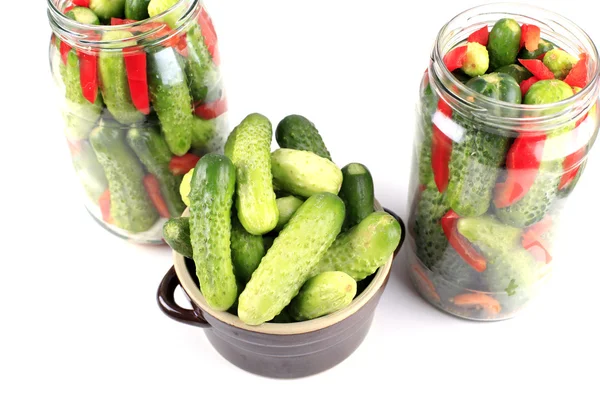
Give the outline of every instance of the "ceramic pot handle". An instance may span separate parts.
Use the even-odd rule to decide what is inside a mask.
[[[401,218],[394,212],[393,211],[389,209],[384,207],[384,211],[388,213],[394,217],[399,223],[401,227],[401,231],[402,233],[400,242],[394,252],[394,257],[396,257],[402,247],[406,234],[405,225]]]
[[[169,270],[164,277],[159,286],[157,293],[157,300],[159,307],[164,314],[178,322],[202,328],[209,328],[210,324],[201,316],[191,309],[186,309],[179,306],[176,302],[174,296],[176,288],[181,285],[176,273],[173,265]]]

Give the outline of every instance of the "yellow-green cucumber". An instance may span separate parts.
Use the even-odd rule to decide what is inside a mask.
[[[343,181],[339,195],[345,203],[346,207],[346,218],[344,228],[349,229],[356,225],[369,215],[374,212],[374,189],[373,180],[370,172],[365,165],[358,163],[351,163],[342,168]]]
[[[289,221],[298,208],[303,204],[303,200],[300,199],[294,196],[288,196],[284,197],[279,197],[276,201],[279,212],[279,217],[278,222],[274,230],[276,232],[281,231]]]
[[[173,250],[189,259],[193,259],[193,251],[191,246],[190,231],[189,217],[175,217],[169,219],[163,226],[163,237],[165,241]]]
[[[90,0],[89,4],[89,8],[104,22],[109,22],[111,18],[123,18],[125,11],[125,0]]]

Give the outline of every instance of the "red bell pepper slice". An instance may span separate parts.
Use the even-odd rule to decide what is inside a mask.
[[[83,95],[90,103],[94,103],[97,97],[98,89],[97,59],[96,55],[77,50],[79,60],[80,78],[80,83]]]
[[[139,111],[146,115],[150,114],[150,105],[146,69],[146,52],[140,47],[123,48],[123,52],[127,75],[132,102]]]
[[[538,49],[539,44],[540,40],[540,29],[538,26],[529,24],[523,24],[521,27],[521,38],[520,45],[521,49],[524,46],[528,51],[532,52]]]
[[[489,32],[488,27],[487,25],[474,32],[470,35],[469,36],[467,40],[469,42],[473,42],[478,43],[484,46],[487,46],[489,37]]]
[[[206,10],[203,6],[198,17],[198,21],[205,44],[212,58],[215,65],[220,65],[220,59],[218,49],[218,40],[217,36],[212,20],[206,11]]]
[[[558,189],[562,190],[568,186],[575,178],[581,167],[582,161],[586,154],[586,148],[582,146],[582,148],[573,153],[566,156],[563,162],[563,174],[562,174]]]
[[[467,263],[474,269],[479,272],[485,271],[487,265],[484,257],[477,252],[477,251],[466,238],[459,233],[457,226],[459,218],[460,218],[458,214],[452,210],[449,210],[442,218],[440,222],[445,235],[450,244],[463,259]]]
[[[539,261],[544,262],[548,264],[552,261],[552,257],[549,251],[550,247],[546,240],[541,237],[548,232],[552,228],[553,222],[551,216],[546,216],[544,219],[528,228],[523,232],[521,244],[527,250]]]
[[[159,183],[155,176],[151,174],[147,174],[143,179],[143,184],[152,202],[159,214],[163,218],[170,218],[170,214],[167,206],[162,196]]]
[[[75,8],[75,5],[70,5],[66,7],[65,7],[63,11],[64,14],[66,14],[74,8]]]
[[[432,155],[431,160],[434,180],[440,193],[444,193],[447,188],[449,180],[449,164],[451,156],[453,144],[452,139],[439,129],[434,122],[432,129]],[[449,118],[452,116],[452,110],[446,102],[441,99],[438,102],[438,112]]]
[[[452,72],[453,71],[463,66],[467,51],[467,46],[460,46],[455,48],[450,51],[443,57],[443,61],[448,70]]]
[[[114,26],[120,25],[131,24],[137,22],[139,22],[138,21],[130,19],[124,19],[112,17],[111,20],[111,25]]]
[[[421,287],[437,302],[442,301],[432,281],[422,269],[419,265],[413,263],[412,268],[418,278]]]
[[[587,86],[588,80],[588,70],[587,72],[588,55],[585,53],[581,53],[579,60],[573,67],[568,74],[564,80],[564,82],[572,86],[583,88]]]
[[[521,135],[515,139],[508,152],[506,162],[507,176],[505,182],[496,185],[496,191],[494,203],[497,208],[505,208],[515,203],[523,198],[527,193],[533,184],[537,176],[541,160],[546,137],[545,135]]]
[[[496,299],[489,295],[481,292],[470,292],[457,295],[451,299],[451,302],[457,306],[461,307],[482,309],[486,310],[489,314],[494,315],[498,314],[502,309],[500,302]]]
[[[526,94],[530,87],[535,83],[539,81],[539,79],[534,76],[522,81],[520,84],[520,88],[522,93],[522,95],[524,98]]]
[[[113,225],[114,221],[110,212],[111,206],[110,193],[109,189],[106,189],[99,198],[98,201],[103,221]]]
[[[59,52],[60,52],[62,62],[66,65],[69,51],[71,50],[71,46],[66,43],[62,40],[60,40]]]
[[[226,98],[223,98],[210,103],[200,104],[194,104],[194,111],[195,115],[205,120],[210,120],[218,117],[227,111],[227,102]]]
[[[553,79],[555,78],[553,73],[549,69],[541,60],[537,59],[519,59],[518,61],[537,78],[540,80]]]
[[[169,168],[172,173],[177,176],[186,174],[195,167],[197,163],[200,159],[200,157],[192,153],[188,153],[182,156],[173,156],[169,164]]]
[[[90,0],[71,0],[71,1],[75,6],[84,7],[88,7],[89,9],[90,4]]]

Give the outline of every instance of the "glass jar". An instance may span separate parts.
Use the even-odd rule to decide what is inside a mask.
[[[561,231],[560,222],[569,198],[584,170],[588,154],[598,133],[598,53],[590,37],[572,22],[551,12],[531,6],[515,4],[491,4],[467,10],[449,21],[440,31],[433,49],[430,62],[421,82],[410,188],[410,222],[409,275],[418,292],[433,305],[451,314],[472,320],[500,320],[512,317],[534,299],[553,269],[553,258],[560,250],[560,236],[571,233]],[[511,18],[520,24],[535,24],[541,29],[541,38],[574,55],[587,54],[588,84],[580,90],[576,88],[561,101],[547,104],[534,104],[528,99],[511,103],[500,97],[494,98],[477,91],[473,81],[458,70],[451,72],[444,62],[444,56],[452,49],[464,44],[469,36],[484,26],[490,30],[501,18]],[[564,83],[553,82],[551,86],[564,87]],[[516,91],[521,91],[516,81]],[[514,94],[519,99],[524,94]]]
[[[211,20],[200,0],[181,0],[167,10],[151,18],[147,17],[146,9],[141,9],[141,21],[122,19],[126,12],[96,1],[98,15],[94,15],[94,2],[80,14],[67,14],[74,4],[63,0],[48,0],[48,17],[53,32],[49,52],[51,72],[56,85],[57,102],[64,121],[63,127],[76,173],[80,182],[85,205],[91,215],[110,232],[132,241],[151,244],[162,244],[162,226],[167,218],[181,215],[185,208],[179,189],[184,174],[191,169],[202,155],[211,152],[222,152],[228,129],[226,97],[219,66],[217,39]],[[109,3],[124,5],[125,1]],[[87,4],[78,0],[75,4]]]

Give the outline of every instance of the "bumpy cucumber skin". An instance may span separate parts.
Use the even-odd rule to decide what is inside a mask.
[[[163,237],[166,242],[173,250],[189,259],[193,259],[193,250],[191,246],[189,217],[176,217],[168,220],[163,226]]]
[[[351,303],[355,296],[357,291],[357,283],[353,278],[344,272],[336,271],[328,271],[320,274],[308,280],[302,287],[299,293],[290,303],[289,312],[292,317],[295,321],[303,321],[318,318],[338,311],[346,307]]]
[[[64,112],[66,136],[71,139],[76,140],[86,139],[99,120],[104,104],[99,90],[95,103],[90,103],[83,95],[80,80],[79,60],[74,50],[70,50],[67,56],[67,61],[66,65],[61,64],[60,70],[65,88],[65,95],[67,108]]]
[[[417,146],[419,169],[419,182],[424,185],[428,185],[429,183],[433,183],[433,171],[431,161],[432,131],[432,118],[437,106],[438,98],[428,83],[422,90],[421,96],[419,129],[422,134],[421,139],[416,141]]]
[[[204,297],[210,307],[219,311],[224,311],[228,309],[235,303],[238,292],[231,255],[231,212],[235,187],[235,167],[227,157],[216,154],[210,154],[203,157],[196,165],[192,179],[190,198],[190,234],[197,277]]]
[[[496,258],[491,258],[486,269],[483,273],[488,289],[493,292],[506,292],[507,295],[516,299],[522,299],[527,298],[532,286],[537,282],[539,276],[536,270],[540,267],[538,263],[529,251],[518,247],[509,252],[504,254]]]
[[[125,0],[90,0],[89,8],[104,22],[108,21],[112,18],[121,18],[124,16],[125,8]]]
[[[74,7],[65,15],[69,18],[83,24],[94,25],[99,25],[100,23],[99,19],[95,13],[90,9],[86,7]]]
[[[217,80],[217,72],[214,65],[209,51],[205,43],[199,27],[194,25],[187,33],[187,44],[188,54],[185,68],[193,100],[196,102],[205,102],[210,86],[215,84]]]
[[[289,115],[280,121],[276,129],[276,140],[281,148],[289,148],[299,150],[303,150],[312,152],[326,159],[332,160],[331,156],[321,136],[313,123],[304,117],[299,115]]]
[[[259,235],[253,235],[246,231],[235,214],[232,212],[231,252],[236,278],[246,284],[249,281],[253,273],[258,267],[266,252],[264,244],[263,237]]]
[[[339,195],[345,203],[346,207],[346,220],[344,225],[344,229],[349,229],[356,225],[369,215],[374,211],[374,186],[372,177],[370,172],[365,165],[358,163],[351,163],[342,168],[343,180]]]
[[[279,212],[279,218],[276,226],[274,231],[278,232],[282,230],[289,221],[298,208],[303,204],[303,200],[297,198],[293,196],[287,196],[276,199],[276,201]]]
[[[150,17],[154,17],[166,11],[177,4],[180,0],[151,0],[148,6],[148,12]],[[184,7],[179,6],[177,9],[170,12],[160,20],[165,23],[171,28],[175,28],[178,21],[184,11]]]
[[[164,139],[156,127],[148,126],[139,128],[131,128],[127,135],[127,141],[149,173],[155,176],[159,183],[162,196],[167,206],[171,216],[180,216],[186,208],[178,191],[183,177],[174,176],[169,169],[169,165],[172,155]]]
[[[343,201],[335,195],[328,193],[321,193],[310,197],[297,211],[286,226],[275,240],[239,298],[238,314],[241,320],[250,325],[259,325],[272,319],[282,311],[298,293],[304,283],[312,274],[315,267],[319,260],[331,245],[340,232],[344,220],[345,208]]]
[[[247,116],[230,134],[225,145],[224,152],[231,160],[236,167],[237,183],[236,204],[239,220],[248,232],[255,235],[261,235],[269,232],[275,228],[279,216],[273,184],[270,153],[272,138],[272,127],[270,121],[262,115],[254,113]]]
[[[515,63],[520,49],[521,31],[520,25],[514,19],[504,18],[497,21],[490,32],[487,47],[489,53],[490,63],[490,70],[494,71],[501,67]]]
[[[90,135],[90,140],[98,159],[105,172],[110,192],[110,211],[117,227],[134,233],[147,231],[158,219],[158,215],[143,185],[144,171],[141,164],[133,152],[128,146],[125,139],[125,134],[121,129],[99,125]]]
[[[198,117],[194,116],[192,124],[192,128],[191,135],[192,133],[191,148],[194,150],[199,151],[205,153],[210,152],[209,146],[211,142],[217,134],[217,127],[216,123],[214,119],[210,120],[204,120]]]
[[[281,148],[274,151],[271,156],[274,185],[279,189],[289,193],[303,197],[309,197],[318,193],[325,192],[337,195],[340,191],[343,179],[342,173],[339,167],[329,160],[308,151]]]
[[[416,250],[416,254],[424,265],[433,271],[442,258],[449,244],[440,223],[441,218],[448,212],[449,208],[447,203],[445,194],[440,193],[436,186],[428,186],[420,195],[419,202],[417,206],[414,230]]]
[[[76,153],[72,155],[72,163],[82,185],[88,196],[94,203],[98,203],[98,199],[108,187],[108,183],[103,169],[98,161],[95,153],[91,145],[86,141],[80,141],[77,146],[78,146]]]
[[[495,71],[497,73],[505,73],[513,77],[519,85],[523,81],[532,77],[533,75],[526,69],[522,66],[518,64],[512,64],[502,67]]]
[[[98,62],[98,72],[100,80],[100,86],[105,104],[113,117],[120,123],[127,125],[142,121],[145,115],[138,111],[132,102],[123,53],[117,49],[106,49],[100,51]],[[127,39],[133,35],[129,32],[123,30],[104,33],[103,40]]]
[[[373,274],[393,253],[400,241],[403,233],[397,220],[387,213],[382,211],[372,213],[347,232],[339,236],[321,259],[315,269],[316,273],[327,271],[338,271],[345,272],[357,281],[361,280]]]
[[[452,286],[465,289],[478,290],[482,288],[479,282],[481,274],[468,265],[452,246],[448,246],[439,261],[434,268],[434,277],[441,278]]]
[[[476,125],[462,119],[458,121],[466,130],[461,141],[453,144],[452,152],[449,167],[449,182],[446,194],[449,207],[461,216],[478,216],[483,214],[489,209],[493,195],[493,192],[501,166],[504,161],[508,145],[508,138],[499,135],[477,130]]]
[[[125,11],[124,9],[125,18],[128,19],[139,21],[149,18],[148,10],[148,6],[151,0],[125,0]]]
[[[502,223],[492,216],[487,215],[479,217],[461,218],[458,222],[457,226],[458,232],[488,255],[495,255],[504,254],[508,252],[519,245],[522,233],[521,229],[516,228]]]
[[[176,52],[173,48],[169,47],[156,51],[147,54],[149,92],[152,103],[160,121],[163,134],[172,153],[179,156],[186,154],[191,147],[193,122],[192,101],[188,88],[185,73],[181,65]]]
[[[473,90],[486,96],[487,97],[514,104],[521,104],[522,94],[519,84],[513,76],[502,72],[495,72],[492,73],[473,78],[466,83],[467,86]]]

